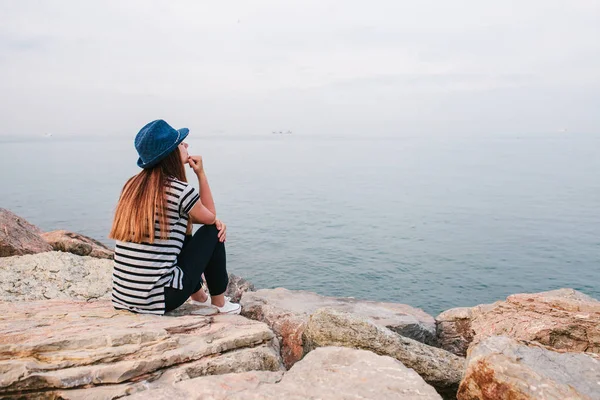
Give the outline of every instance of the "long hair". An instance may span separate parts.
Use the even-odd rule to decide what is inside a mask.
[[[145,242],[153,243],[156,237],[155,232],[156,217],[158,217],[160,232],[160,239],[168,239],[167,214],[167,206],[166,191],[169,177],[187,182],[184,166],[181,160],[178,147],[155,166],[142,171],[128,180],[123,187],[116,210],[109,238],[121,241],[140,243]]]

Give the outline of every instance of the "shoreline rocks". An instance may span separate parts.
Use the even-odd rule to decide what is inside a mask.
[[[401,335],[429,344],[435,344],[435,319],[423,311],[407,305],[392,303],[386,303],[348,298],[338,298],[322,296],[312,292],[304,291],[293,291],[282,288],[264,289],[253,292],[244,293],[240,302],[243,316],[267,323],[281,339],[284,363],[288,369],[305,355],[303,333],[310,316],[320,308],[328,307],[367,318],[377,325],[384,327]]]
[[[584,353],[559,353],[509,338],[501,336],[493,336],[483,340],[469,350],[467,371],[460,387],[457,398],[461,400],[498,400],[521,399],[559,400],[568,399],[600,399],[600,362]]]
[[[55,251],[51,251],[42,253],[0,258],[0,301],[20,301],[54,299],[69,299],[90,300],[110,299],[111,293],[113,260],[107,259],[101,259],[88,256],[80,256],[70,253]],[[233,274],[229,274],[230,283],[225,294],[237,302],[243,293],[254,288],[252,284],[246,280]]]
[[[465,400],[482,399],[600,399],[600,302],[573,289],[528,294],[516,294],[496,303],[448,310],[436,318],[408,305],[321,296],[312,292],[277,289],[254,290],[253,284],[232,274],[226,294],[242,304],[244,316],[214,315],[214,308],[187,304],[161,317],[113,310],[110,300],[112,257],[95,240],[61,230],[46,234],[7,210],[0,211],[0,255],[38,253],[0,258],[0,398],[112,399],[127,396],[175,400],[181,398],[277,399],[329,398],[334,399],[358,398],[455,399]],[[53,248],[41,238],[45,237],[62,251],[46,251]],[[94,255],[103,259],[71,253]]]
[[[275,400],[284,399],[296,400],[313,399],[377,399],[381,400],[394,399],[418,400],[440,399],[440,396],[413,371],[390,357],[380,356],[368,351],[334,347],[322,347],[311,352],[283,375],[275,373],[253,372],[197,378],[130,396],[131,400],[140,400],[150,398],[160,400],[171,400],[175,398],[188,399],[271,399]]]
[[[82,256],[87,256],[110,259],[114,258],[114,252],[103,244],[95,239],[76,233],[71,232],[64,230],[58,230],[44,233],[36,226],[6,209],[0,207],[0,257],[6,257],[47,252],[53,250],[67,252]]]
[[[446,399],[455,399],[458,386],[463,376],[465,366],[464,359],[442,349],[430,346],[409,338],[397,334],[384,327],[379,326],[366,318],[329,308],[321,308],[311,315],[304,332],[305,349],[306,353],[318,347],[325,346],[340,346],[368,350],[380,355],[390,356],[416,372],[439,393]]]
[[[175,317],[144,315],[114,310],[108,301],[89,302],[70,300],[48,300],[42,301],[8,303],[0,301],[0,397],[25,395],[29,396],[50,390],[60,391],[64,398],[70,398],[69,390],[86,389],[86,396],[93,396],[95,386],[102,386],[101,391],[113,390],[111,396],[123,395],[135,390],[141,390],[153,382],[170,383],[212,372],[236,372],[256,369],[274,371],[282,370],[282,366],[272,331],[265,324],[235,315],[220,315],[208,317],[189,313]],[[231,352],[245,350],[242,357],[231,357]],[[138,386],[140,379],[144,384]]]
[[[40,236],[42,232],[40,229],[6,209],[0,207],[0,257],[4,257],[38,253],[42,252],[51,251],[52,247]]]
[[[225,293],[225,295],[230,297],[232,302],[239,303],[243,294],[246,292],[250,292],[255,291],[255,287],[252,283],[241,277],[230,273],[229,276],[229,284]]]
[[[53,250],[58,251],[67,252],[82,256],[88,256],[96,258],[109,259],[114,259],[114,251],[110,249],[102,243],[96,240],[86,236],[64,230],[56,230],[50,232],[42,233],[41,236],[44,240],[52,246]]]
[[[465,355],[468,347],[490,336],[507,336],[515,339],[535,342],[557,351],[577,351],[595,353],[600,353],[600,301],[572,289],[561,289],[540,293],[511,295],[504,301],[468,308],[451,309],[440,314],[437,318],[437,335],[441,347],[458,355]]]
[[[51,251],[49,252],[13,257],[0,258],[0,301],[21,301],[55,299],[77,299],[81,300],[110,299],[110,294],[112,270],[112,260],[78,256],[70,253]]]

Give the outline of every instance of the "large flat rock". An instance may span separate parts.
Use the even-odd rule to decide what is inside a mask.
[[[507,336],[517,339],[536,342],[554,350],[600,353],[600,302],[580,292],[570,289],[561,289],[552,291],[530,294],[517,294],[509,296],[506,300],[487,305],[482,305],[471,308],[460,308],[448,310],[437,317],[438,327],[438,341],[441,347],[459,355],[465,355],[469,346],[491,336]]]
[[[434,387],[444,398],[455,399],[457,390],[464,373],[465,360],[445,350],[427,345],[409,338],[395,334],[386,328],[377,325],[365,318],[355,315],[328,308],[318,310],[311,316],[304,332],[304,339],[307,350],[322,346],[341,346],[368,350],[378,354],[390,356],[400,361],[404,365],[418,373],[426,382]]]
[[[327,307],[367,318],[377,325],[387,328],[401,335],[429,344],[435,344],[435,319],[423,311],[407,305],[360,300],[349,298],[339,298],[322,296],[312,292],[291,290],[278,288],[276,289],[262,289],[255,292],[247,292],[243,294],[241,302],[243,315],[253,319],[265,322],[275,331],[282,341],[282,355],[285,364],[288,368],[305,355],[303,346],[302,335],[307,322],[310,315],[320,308]]]
[[[39,254],[0,258],[0,301],[19,301],[53,299],[78,299],[82,300],[110,298],[112,269],[113,265],[112,260],[78,256],[74,254],[54,251]]]
[[[0,302],[0,397],[18,397],[26,393],[30,397],[54,394],[67,398],[93,398],[97,392],[99,398],[112,398],[148,388],[151,382],[159,381],[168,383],[206,374],[258,370],[280,370],[282,367],[274,334],[265,324],[236,315],[221,315],[210,317],[192,314],[204,308],[185,307],[175,316],[157,316],[136,314],[114,310],[108,301],[89,302],[68,300],[49,300],[32,302]]]
[[[112,273],[113,269],[113,261],[109,259],[101,259],[88,256],[80,256],[68,252],[51,251],[43,253],[0,258],[0,301],[20,301],[54,299],[70,299],[87,300],[110,299]],[[226,292],[228,296],[232,297],[232,301],[239,301],[243,292],[255,289],[252,284],[244,279],[229,273],[230,282]]]
[[[529,346],[511,338],[495,336],[484,339],[469,350],[468,365],[465,377],[460,386],[458,400],[501,400],[524,399],[554,400],[577,399],[587,400],[600,399],[600,361],[584,353],[558,353],[541,347]]]
[[[284,369],[277,352],[272,346],[277,342],[252,347],[229,351],[225,353],[205,357],[199,360],[172,367],[165,371],[159,370],[153,373],[147,374],[137,379],[118,384],[93,386],[80,389],[57,389],[39,393],[41,398],[54,398],[68,400],[99,400],[114,399],[155,388],[162,388],[175,383],[202,376],[229,374],[234,377],[239,373],[255,370],[257,375],[266,374],[280,375]],[[280,372],[266,372],[264,371],[282,371]]]
[[[299,400],[312,399],[375,399],[382,400],[391,399],[420,400],[441,398],[433,388],[427,385],[419,375],[392,358],[377,355],[367,351],[335,347],[325,347],[314,350],[283,375],[279,373],[254,372],[205,377],[180,382],[172,385],[127,397],[128,400],[144,400],[149,398],[159,400],[194,399],[277,399]]]

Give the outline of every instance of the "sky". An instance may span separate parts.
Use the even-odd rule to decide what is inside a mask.
[[[299,1],[164,1],[142,0],[96,1],[56,0],[50,1],[2,0],[0,10],[0,136],[41,135],[45,134],[131,136],[150,120],[161,118],[175,126],[210,135],[263,135],[282,130],[305,135],[450,135],[455,134],[600,133],[600,0],[556,0],[352,1],[307,0]]]

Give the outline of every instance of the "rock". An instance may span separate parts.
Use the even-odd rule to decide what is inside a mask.
[[[54,250],[59,251],[68,252],[82,256],[89,256],[97,258],[112,259],[114,258],[114,252],[102,243],[96,240],[86,236],[64,230],[57,230],[41,234],[42,238],[51,245]]]
[[[550,349],[566,351],[578,351],[600,353],[600,302],[580,292],[570,289],[561,289],[552,291],[530,294],[517,294],[510,296],[504,301],[500,301],[490,305],[482,305],[468,309],[451,309],[439,315],[437,319],[438,339],[441,347],[459,355],[464,355],[469,345],[491,336],[507,336],[512,338],[540,343]]]
[[[180,367],[175,366],[165,371],[146,375],[143,380],[113,385],[102,385],[89,388],[51,391],[53,397],[68,400],[114,399],[155,388],[168,387],[174,383],[202,376],[229,374],[234,377],[243,372],[252,371],[259,375],[264,374],[268,376],[272,375],[280,378],[284,369],[277,352],[271,346],[278,341],[274,340],[272,342],[255,347],[230,351],[219,355],[206,357],[194,362],[187,363]],[[266,371],[281,371],[279,372],[264,372]],[[46,396],[50,393],[45,391]]]
[[[303,331],[310,315],[320,308],[329,307],[368,318],[376,324],[389,329],[401,335],[429,344],[435,344],[435,319],[421,310],[403,304],[385,303],[344,298],[325,297],[312,292],[302,291],[292,291],[282,288],[276,289],[262,289],[255,292],[244,293],[240,302],[242,306],[242,314],[250,318],[265,322],[270,326],[281,339],[284,364],[288,368],[303,357],[304,353],[302,338]]]
[[[162,385],[209,373],[225,373],[258,369],[279,371],[282,367],[277,348],[273,347],[274,335],[265,324],[235,315],[220,315],[211,317],[181,313],[178,317],[145,315],[114,310],[108,301],[89,302],[69,300],[48,300],[33,302],[0,303],[0,398],[27,396],[32,397],[92,398],[112,398],[148,388],[155,382]]]
[[[466,374],[458,393],[458,400],[489,400],[528,399],[553,400],[576,399],[600,399],[600,361],[581,353],[558,353],[539,347],[530,347],[511,338],[495,336],[484,339],[469,350],[468,363]]]
[[[113,261],[55,251],[31,255],[7,257],[0,259],[0,301],[16,301],[71,298],[83,300],[110,299],[111,293]],[[250,282],[230,273],[230,283],[226,293],[235,299],[245,291],[254,289]]]
[[[73,254],[54,251],[32,255],[8,257],[0,259],[0,301],[16,301],[71,298],[85,300],[105,298],[110,298],[112,269],[112,261],[78,256]]]
[[[4,257],[17,255],[32,254],[51,251],[52,247],[41,237],[41,230],[8,210],[0,207],[0,257]]]
[[[232,302],[239,302],[243,294],[248,291],[254,291],[255,289],[254,285],[248,281],[236,275],[229,273],[229,284],[225,294],[230,297]]]
[[[379,356],[370,352],[345,348],[327,347],[314,350],[281,377],[281,373],[253,372],[204,377],[183,381],[172,385],[131,396],[126,399],[141,400],[149,398],[160,400],[193,399],[286,399],[293,400],[316,399],[376,399],[380,400],[391,399],[419,400],[430,399],[440,399],[439,395],[419,377],[416,373],[390,357]]]
[[[409,338],[398,335],[383,327],[377,325],[365,318],[328,308],[324,308],[316,311],[310,318],[304,331],[304,340],[307,351],[323,346],[341,346],[369,350],[378,354],[390,356],[400,361],[403,365],[416,371],[426,382],[434,387],[445,398],[455,398],[458,387],[464,373],[464,360],[445,350],[429,346]]]
[[[465,357],[468,348],[474,337],[474,333],[471,328],[471,323],[474,313],[476,313],[477,307],[471,308],[461,307],[448,310],[442,313],[436,318],[437,326],[437,340],[440,347],[457,355]]]
[[[155,400],[202,399],[219,400],[243,398],[245,394],[249,396],[260,387],[266,384],[271,384],[279,382],[283,376],[283,372],[251,371],[253,372],[236,373],[223,375],[209,376],[197,378],[171,385],[153,389],[146,392],[138,393],[124,398],[128,400],[145,400],[150,399]]]

